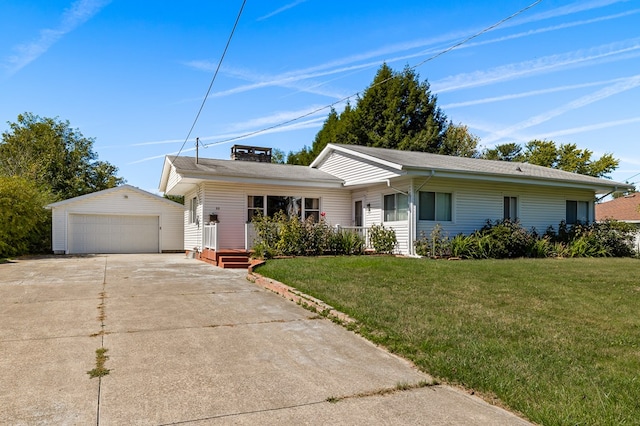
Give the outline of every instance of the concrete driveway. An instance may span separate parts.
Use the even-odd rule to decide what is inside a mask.
[[[512,414],[447,386],[432,386],[385,393],[401,384],[413,385],[430,379],[407,363],[337,325],[245,280],[246,271],[223,270],[178,254],[164,255],[111,255],[24,259],[0,265],[0,424],[112,425],[133,424],[165,425],[252,424],[458,424],[499,425],[528,424]],[[96,349],[107,348],[105,367],[111,371],[101,378],[90,378],[87,372],[96,366]]]

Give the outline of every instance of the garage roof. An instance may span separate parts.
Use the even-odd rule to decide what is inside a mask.
[[[128,190],[135,192],[148,197],[152,197],[158,201],[170,204],[171,205],[183,208],[185,207],[183,205],[172,201],[168,199],[127,184],[95,192],[72,198],[49,204],[50,205],[44,206],[49,209],[81,201],[85,201],[94,198],[94,197],[106,195],[113,192]]]

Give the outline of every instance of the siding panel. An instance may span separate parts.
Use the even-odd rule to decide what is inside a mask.
[[[518,218],[525,229],[535,228],[539,232],[544,232],[548,226],[553,226],[556,230],[559,222],[565,219],[565,201],[574,199],[593,202],[594,192],[586,190],[551,190],[530,185],[522,185],[503,183],[466,182],[462,187],[454,181],[434,178],[420,190],[424,191],[445,192],[453,193],[453,222],[439,222],[444,231],[450,236],[460,233],[469,234],[481,228],[489,220],[494,221],[503,219],[503,197],[518,197]],[[422,234],[428,236],[436,223],[428,221],[418,221],[417,236]]]
[[[251,195],[256,196],[260,195],[289,196],[316,198],[320,198],[320,209],[326,214],[325,219],[331,225],[351,223],[350,192],[340,189],[325,189],[303,188],[292,186],[259,185],[251,184],[216,182],[208,182],[204,185],[204,214],[206,221],[212,212],[218,215],[219,244],[221,248],[230,249],[244,249],[245,227],[248,218],[247,207],[247,197]]]
[[[333,151],[323,163],[318,166],[318,169],[331,174],[344,180],[346,185],[351,185],[361,183],[374,182],[402,175],[399,171],[391,168],[386,168],[376,163],[349,155],[349,154]]]

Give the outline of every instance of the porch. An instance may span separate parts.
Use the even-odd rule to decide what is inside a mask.
[[[195,257],[209,263],[222,268],[232,268],[243,269],[251,266],[251,253],[257,237],[254,227],[252,223],[246,223],[244,231],[244,248],[224,248],[220,246],[219,241],[220,223],[210,223],[204,225],[202,231],[202,244],[199,250],[196,250]],[[334,232],[352,232],[361,236],[365,242],[365,252],[374,252],[369,237],[369,227],[345,226],[338,225],[334,227]]]
[[[215,222],[204,225],[202,231],[202,244],[200,248],[196,253],[195,257],[206,262],[222,268],[245,269],[251,265],[250,258],[251,254],[250,247],[245,243],[245,249],[226,249],[219,246],[219,223]]]

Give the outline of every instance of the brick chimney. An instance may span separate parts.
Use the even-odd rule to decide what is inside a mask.
[[[271,162],[272,152],[272,148],[259,147],[238,145],[231,146],[231,160],[243,161],[264,162],[269,163]]]

